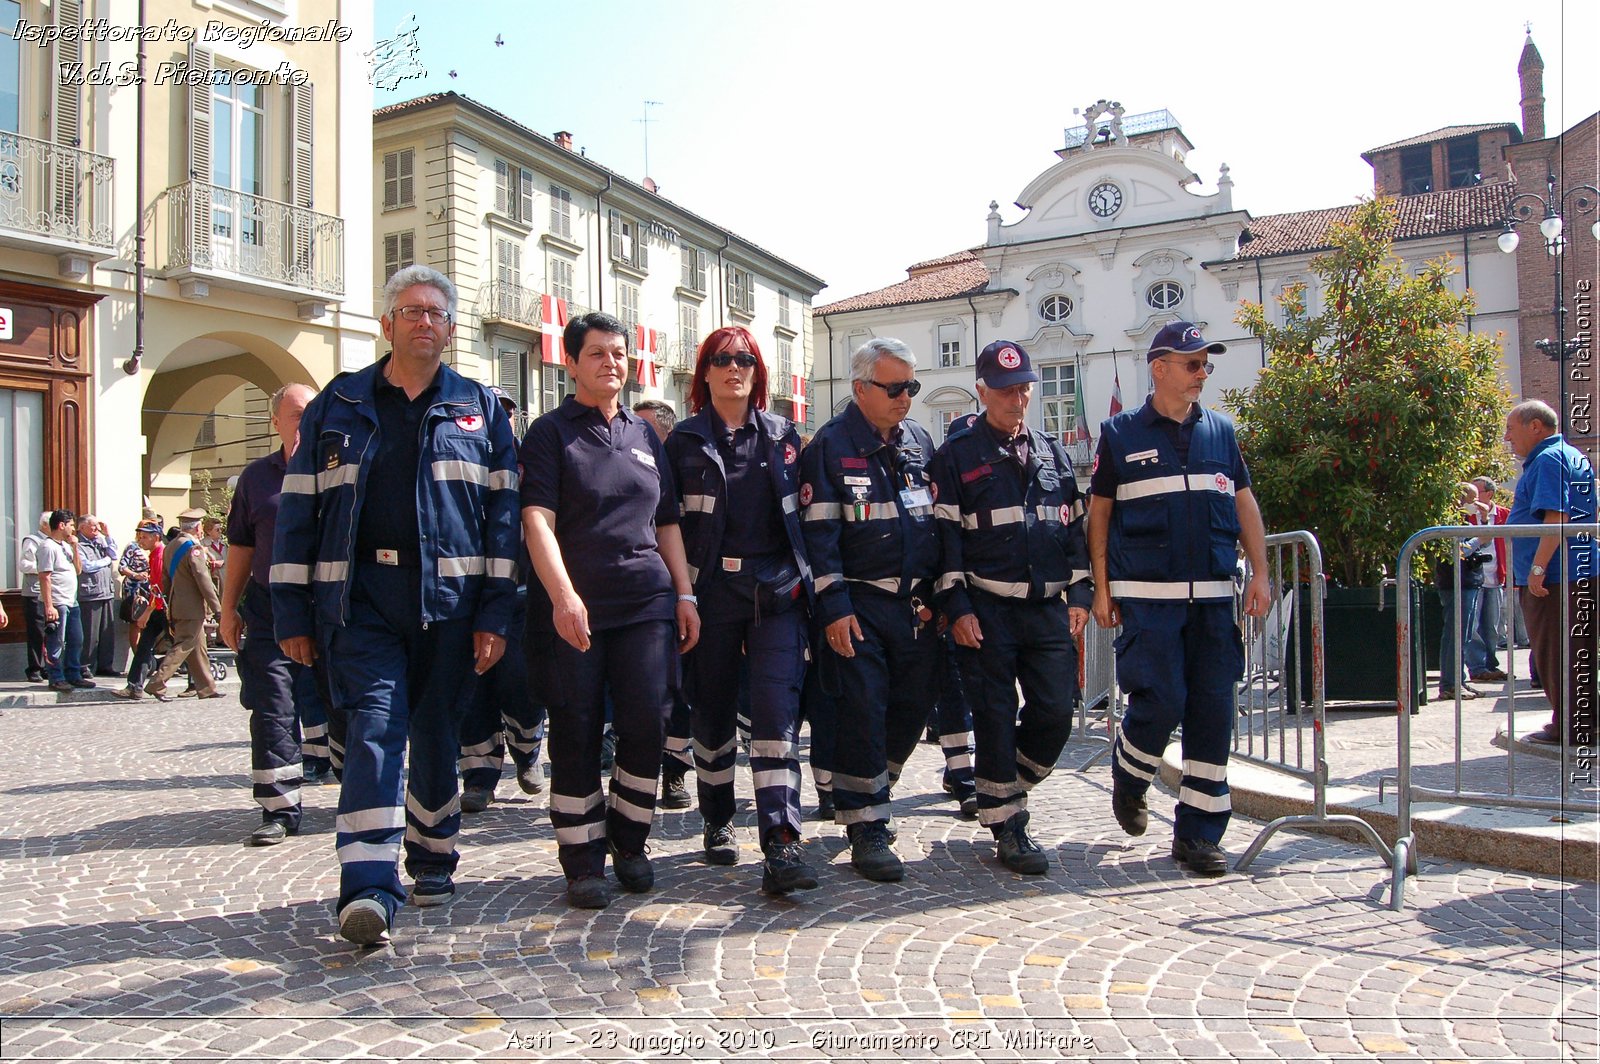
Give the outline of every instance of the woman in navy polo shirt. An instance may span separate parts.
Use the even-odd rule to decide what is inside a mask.
[[[682,536],[703,622],[699,650],[686,659],[686,692],[692,711],[699,804],[705,826],[704,852],[711,864],[736,864],[739,852],[732,824],[734,810],[735,727],[741,658],[749,659],[750,764],[754,778],[760,842],[765,856],[761,889],[777,895],[818,885],[800,844],[798,740],[799,697],[806,666],[807,615],[812,586],[798,520],[798,434],[792,422],[766,412],[767,371],[751,332],[738,326],[715,330],[700,346],[689,401],[694,415],[676,425],[665,446],[683,509]]]
[[[596,313],[577,318],[565,328],[562,347],[576,393],[530,426],[519,451],[525,541],[539,581],[530,581],[525,644],[531,676],[540,677],[549,701],[550,810],[570,905],[604,909],[610,898],[603,867],[608,850],[619,885],[631,892],[649,891],[655,879],[644,847],[651,827],[665,728],[678,684],[678,655],[694,646],[700,629],[679,530],[677,499],[665,455],[654,430],[620,403],[629,358],[626,327],[612,316]],[[608,802],[600,787],[600,758],[606,688],[612,695],[617,746]]]

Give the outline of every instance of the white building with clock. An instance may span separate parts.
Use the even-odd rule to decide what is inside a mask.
[[[1184,162],[1193,146],[1167,110],[1123,118],[1120,105],[1102,100],[1088,109],[1083,125],[1067,129],[1057,162],[1036,177],[1015,199],[1022,216],[1008,225],[992,202],[982,245],[908,267],[906,280],[817,307],[813,319],[814,381],[811,394],[819,419],[849,402],[849,354],[872,335],[900,337],[918,353],[921,389],[910,413],[941,442],[952,418],[977,409],[973,362],[985,345],[1002,337],[1022,343],[1042,376],[1029,414],[1032,426],[1072,441],[1080,381],[1089,436],[1097,437],[1116,387],[1126,408],[1141,404],[1149,386],[1144,353],[1159,328],[1178,318],[1198,323],[1208,339],[1226,342],[1202,401],[1219,408],[1224,389],[1251,387],[1264,363],[1263,345],[1233,322],[1241,300],[1264,301],[1277,314],[1276,297],[1290,284],[1307,284],[1307,307],[1318,313],[1320,295],[1308,263],[1325,248],[1328,226],[1348,215],[1351,205],[1256,217],[1232,204],[1233,185],[1225,163],[1210,193]],[[1375,191],[1398,195],[1396,253],[1413,267],[1448,254],[1458,272],[1449,281],[1456,292],[1473,289],[1477,308],[1466,327],[1502,335],[1502,376],[1514,395],[1520,393],[1516,276],[1512,257],[1499,253],[1495,242],[1514,186],[1503,166],[1491,165],[1448,187],[1389,188],[1384,177],[1415,144],[1441,145],[1501,134],[1504,124],[1448,128],[1371,150],[1364,156],[1375,168]],[[1472,142],[1472,157],[1495,163],[1500,143]],[[1086,465],[1092,456],[1092,439],[1067,446],[1076,463]]]
[[[1233,208],[1226,165],[1212,192],[1200,191],[1201,179],[1184,164],[1191,145],[1171,113],[1163,111],[1123,118],[1120,105],[1103,101],[1088,109],[1084,124],[1067,130],[1057,160],[1015,198],[1023,216],[1007,225],[992,202],[983,245],[910,267],[905,281],[815,308],[813,329],[814,371],[813,396],[820,416],[849,402],[849,355],[871,335],[898,336],[917,351],[922,388],[911,413],[941,442],[950,419],[978,408],[973,374],[976,355],[990,341],[1005,338],[1021,342],[1041,375],[1030,417],[1036,427],[1070,440],[1076,419],[1075,395],[1081,378],[1091,434],[1107,415],[1114,383],[1129,407],[1141,401],[1149,383],[1143,355],[1159,328],[1178,318],[1198,322],[1211,340],[1236,341],[1235,300],[1201,264],[1233,256],[1249,215]],[[1207,399],[1215,401],[1222,388],[1252,384],[1259,365],[1259,346],[1252,340],[1219,361]],[[1078,462],[1089,460],[1088,444],[1068,448]]]

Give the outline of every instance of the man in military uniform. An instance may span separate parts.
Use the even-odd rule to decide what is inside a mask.
[[[895,881],[903,877],[903,864],[892,848],[888,826],[890,790],[914,748],[933,706],[938,670],[937,641],[932,619],[932,584],[938,573],[938,541],[933,519],[933,496],[926,467],[935,451],[927,431],[906,416],[918,389],[915,354],[900,340],[875,337],[855,352],[852,361],[852,402],[819,430],[801,458],[803,530],[818,592],[817,621],[826,648],[820,647],[824,689],[837,695],[841,711],[835,718],[832,787],[836,821],[848,829],[853,867],[868,880]]]
[[[1026,416],[1037,374],[1021,344],[1002,340],[986,346],[977,361],[978,393],[985,417],[949,438],[935,457],[932,472],[942,556],[937,599],[948,618],[961,680],[973,717],[978,818],[996,837],[998,859],[1019,874],[1044,874],[1049,858],[1028,833],[1027,793],[1050,774],[1070,733],[1072,711],[1078,695],[1075,638],[1085,627],[1092,598],[1083,528],[1083,502],[1066,455],[1056,440],[1027,428]],[[1017,685],[1026,700],[1019,719]]]
[[[1264,617],[1269,607],[1264,528],[1230,419],[1197,403],[1213,366],[1207,358],[1226,349],[1221,343],[1208,343],[1192,323],[1178,321],[1160,330],[1147,353],[1153,391],[1143,406],[1103,422],[1090,490],[1089,543],[1095,578],[1094,615],[1101,627],[1123,626],[1115,645],[1117,678],[1129,701],[1113,745],[1113,814],[1128,835],[1143,835],[1149,825],[1145,796],[1174,729],[1182,724],[1183,764],[1172,853],[1175,860],[1200,875],[1221,875],[1228,865],[1220,843],[1231,813],[1226,771],[1235,711],[1234,685],[1243,675],[1243,647],[1232,604],[1238,547],[1242,543],[1252,571],[1243,602],[1247,614]]]

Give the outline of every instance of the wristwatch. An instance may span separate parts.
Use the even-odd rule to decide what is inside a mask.
[[[1530,576],[1544,576],[1546,573],[1546,569],[1543,565],[1533,564],[1530,569]]]

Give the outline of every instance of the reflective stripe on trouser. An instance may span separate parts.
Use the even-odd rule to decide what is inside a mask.
[[[1181,724],[1184,768],[1176,811],[1176,837],[1220,842],[1229,822],[1231,807],[1226,772],[1236,706],[1234,685],[1243,675],[1243,650],[1230,603],[1154,603],[1125,600],[1120,604],[1123,628],[1115,643],[1117,680],[1129,699],[1114,745],[1112,771],[1115,783],[1142,795],[1157,772],[1172,732]]]
[[[738,695],[741,663],[749,662],[750,766],[754,780],[759,840],[765,841],[772,831],[786,827],[800,835],[798,731],[800,689],[803,682],[808,621],[803,607],[796,605],[781,613],[763,615],[759,620],[727,618],[726,613],[708,612],[698,645],[687,657],[687,695],[692,711],[699,807],[705,824],[728,823],[735,814],[734,781]],[[718,596],[718,606],[726,604],[726,597]]]
[[[520,595],[506,634],[507,650],[494,667],[482,676],[474,676],[466,699],[468,708],[459,725],[460,751],[457,764],[463,788],[495,789],[502,773],[508,744],[513,763],[519,772],[537,760],[545,736],[546,710],[538,690],[529,682],[529,666],[523,650],[524,603]]]
[[[973,718],[964,693],[954,651],[955,644],[947,632],[939,637],[939,682],[935,713],[935,721],[945,765],[943,780],[957,799],[964,799],[974,792]]]
[[[831,794],[835,756],[836,710],[837,696],[824,688],[819,652],[825,643],[819,630],[813,634],[811,657],[802,686],[801,701],[801,717],[809,725],[810,737],[808,756],[817,795]]]
[[[291,667],[292,691],[296,711],[301,727],[301,751],[303,760],[319,767],[326,767],[331,761],[329,742],[330,722],[323,688],[326,681],[316,675],[320,663],[309,669],[294,663]]]
[[[662,759],[662,771],[686,771],[694,766],[692,739],[692,720],[690,706],[680,694],[675,697],[667,728]]]
[[[406,872],[414,878],[424,870],[454,871],[459,860],[454,847],[461,817],[455,772],[458,715],[472,660],[471,619],[432,622],[424,630],[416,612],[420,594],[420,570],[361,563],[354,568],[348,625],[324,631],[332,698],[345,718],[345,747],[336,836],[341,866],[340,908],[362,894],[376,890],[398,906],[405,895],[394,865],[404,843]],[[401,771],[409,743],[409,758],[404,783]]]
[[[266,589],[252,582],[239,602],[239,615],[246,632],[237,660],[241,703],[248,712],[251,743],[251,775],[254,798],[263,811],[263,820],[280,820],[292,831],[297,830],[301,816],[301,787],[303,783],[301,726],[294,700],[295,671],[302,669],[282,653],[274,633],[270,599]]]
[[[995,829],[1027,806],[1027,792],[1051,772],[1069,736],[1077,690],[1076,675],[1077,653],[1071,639],[1067,604],[1060,597],[1039,601],[1007,599],[974,590],[970,598],[984,637],[981,651],[958,646],[955,651],[962,683],[973,718],[975,743],[975,779],[980,823]],[[1020,683],[1024,702],[1019,719],[1017,687]]]
[[[892,784],[917,744],[933,706],[937,668],[937,644],[933,625],[916,619],[908,600],[859,587],[852,590],[852,603],[863,638],[854,641],[854,658],[841,657],[828,647],[822,649],[823,667],[835,671],[840,696],[836,727],[833,786],[837,823],[845,825],[888,820]]]
[[[557,837],[559,862],[567,878],[603,874],[608,837],[622,853],[642,852],[651,829],[664,734],[678,680],[675,624],[669,620],[652,620],[592,632],[590,650],[582,653],[552,633],[530,633],[527,645],[544,659],[529,664],[536,677],[542,672],[549,698],[550,816]],[[601,789],[600,759],[607,689],[611,695],[616,748],[608,802]]]

